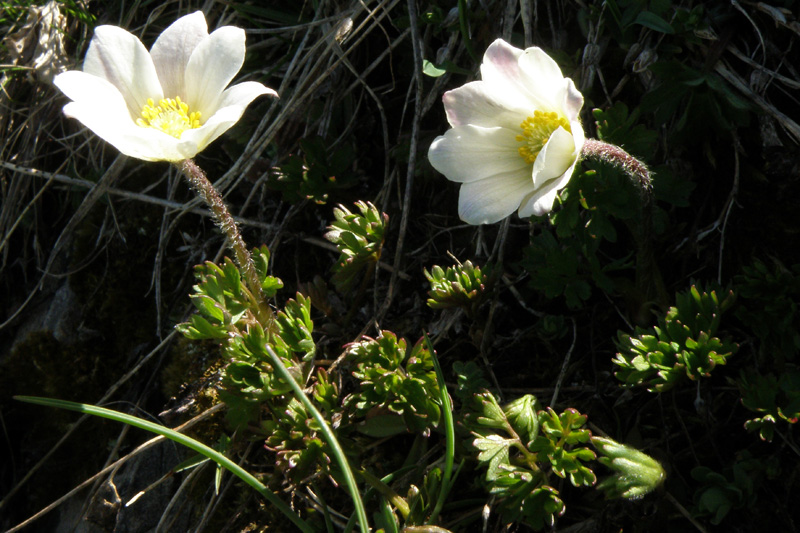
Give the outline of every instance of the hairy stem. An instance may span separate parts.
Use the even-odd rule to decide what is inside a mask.
[[[618,146],[594,139],[587,139],[584,144],[581,156],[588,158],[598,160],[610,165],[624,172],[638,189],[640,194],[640,207],[638,223],[632,228],[637,245],[636,276],[636,288],[646,300],[645,305],[638,311],[646,316],[646,306],[654,302],[662,306],[666,306],[667,300],[666,290],[656,261],[652,245],[653,217],[652,175],[646,164],[634,157]]]
[[[595,139],[586,139],[582,151],[582,156],[599,160],[611,165],[625,172],[639,188],[643,197],[649,204],[652,194],[652,180],[651,173],[647,166],[642,162],[629,154],[619,146],[614,145]]]
[[[226,236],[230,249],[234,252],[236,263],[244,274],[245,280],[248,288],[255,300],[260,316],[258,317],[262,323],[268,323],[272,317],[272,312],[264,301],[261,283],[251,255],[242,238],[237,225],[219,193],[208,179],[202,169],[191,159],[186,159],[177,164],[191,187],[205,202],[211,210],[217,224]]]

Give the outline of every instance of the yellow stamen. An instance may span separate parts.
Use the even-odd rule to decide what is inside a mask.
[[[190,113],[188,104],[181,101],[180,96],[173,99],[167,98],[160,100],[157,107],[152,99],[148,99],[141,112],[141,118],[136,121],[139,126],[155,128],[179,139],[184,130],[199,128],[201,113],[196,111]]]
[[[529,164],[535,161],[539,153],[548,141],[553,132],[562,126],[567,132],[571,133],[569,121],[564,117],[555,112],[545,112],[536,110],[532,117],[528,117],[519,125],[522,130],[522,134],[516,136],[516,141],[525,143],[517,149],[521,157]]]

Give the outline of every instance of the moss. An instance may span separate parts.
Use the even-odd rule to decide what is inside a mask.
[[[174,343],[168,357],[168,361],[161,372],[161,387],[163,395],[168,398],[178,396],[184,388],[190,385],[196,386],[207,381],[218,373],[224,362],[221,355],[219,343],[210,341],[202,342],[192,341],[182,337]]]
[[[24,341],[17,344],[7,359],[2,364],[0,375],[0,387],[5,391],[15,391],[14,394],[40,395],[75,401],[83,401],[101,396],[109,384],[114,382],[119,370],[109,363],[104,350],[98,350],[98,344],[88,342],[66,345],[56,340],[51,332],[32,332]]]
[[[75,401],[94,400],[101,396],[110,383],[116,382],[120,368],[108,364],[103,351],[90,342],[67,346],[59,342],[48,332],[35,332],[19,343],[0,365],[0,405],[6,432],[10,437],[3,455],[15,458],[15,465],[19,472],[26,472],[42,458],[68,430],[80,416],[73,412],[13,401],[11,396],[18,395],[42,396]],[[90,419],[75,432],[20,491],[8,511],[16,519],[24,519],[51,502],[95,472],[101,466],[108,442],[119,432],[119,426],[104,420]]]

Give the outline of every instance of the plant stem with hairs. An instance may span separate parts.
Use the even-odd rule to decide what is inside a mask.
[[[594,139],[586,139],[581,156],[604,162],[624,172],[638,189],[640,196],[639,222],[631,228],[637,244],[636,273],[636,288],[644,304],[654,303],[666,308],[668,299],[660,271],[656,263],[652,245],[652,227],[653,208],[652,175],[646,164],[634,157],[618,146]],[[646,313],[648,304],[637,310],[637,314]],[[637,316],[637,322],[643,317]]]
[[[226,236],[230,248],[234,253],[236,263],[244,274],[246,285],[249,290],[258,313],[259,322],[266,325],[270,324],[274,314],[264,300],[261,283],[251,255],[244,242],[234,219],[220,195],[206,176],[203,170],[191,159],[186,159],[176,164],[186,178],[190,186],[205,202],[211,210],[217,224]]]

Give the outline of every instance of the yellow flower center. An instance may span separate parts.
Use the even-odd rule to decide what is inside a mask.
[[[152,99],[148,99],[141,112],[141,118],[136,121],[139,126],[155,128],[179,139],[184,130],[199,128],[201,113],[196,111],[190,113],[188,104],[181,101],[180,96],[173,99],[167,98],[160,100],[157,106]]]
[[[520,125],[523,133],[516,136],[516,141],[525,143],[517,149],[520,155],[528,164],[533,163],[541,150],[548,141],[553,132],[557,130],[559,126],[571,133],[570,125],[567,119],[555,112],[545,112],[536,110],[533,115],[526,118]]]

